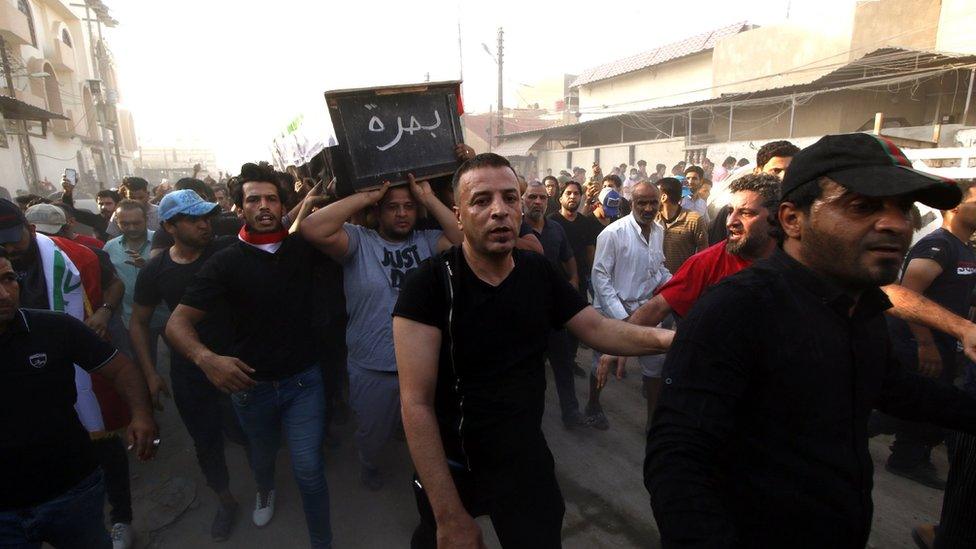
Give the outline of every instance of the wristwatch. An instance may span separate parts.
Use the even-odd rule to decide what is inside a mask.
[[[114,308],[108,304],[103,302],[99,308],[103,308],[108,310],[110,313],[114,313]]]

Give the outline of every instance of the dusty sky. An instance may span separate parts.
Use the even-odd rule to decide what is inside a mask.
[[[217,0],[169,0],[165,2],[105,0],[120,25],[107,36],[117,64],[123,103],[132,110],[142,146],[177,146],[198,143],[216,150],[219,168],[234,171],[243,162],[270,158],[267,145],[296,115],[324,119],[327,115],[322,94],[325,90],[423,81],[428,73],[431,81],[460,78],[458,21],[461,27],[465,109],[469,112],[487,111],[496,101],[496,64],[481,46],[484,42],[494,51],[498,26],[505,28],[505,103],[515,105],[515,85],[562,73],[573,73],[740,20],[766,25],[785,21],[789,9],[791,21],[818,22],[827,28],[853,10],[854,0],[771,0],[648,2],[606,0],[589,4],[498,0],[487,2],[432,1],[330,2],[287,0],[264,2]]]

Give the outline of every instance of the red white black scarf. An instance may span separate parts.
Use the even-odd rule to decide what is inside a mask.
[[[255,233],[248,231],[247,225],[243,225],[240,230],[238,236],[241,241],[268,252],[274,253],[280,248],[281,244],[289,234],[287,230],[283,228],[278,231],[270,233]]]

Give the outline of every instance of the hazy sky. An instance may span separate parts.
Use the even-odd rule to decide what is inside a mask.
[[[419,82],[429,73],[431,81],[459,79],[458,21],[461,26],[465,106],[468,112],[486,111],[496,102],[496,62],[481,48],[484,42],[494,51],[498,26],[505,27],[506,104],[515,105],[515,85],[558,73],[573,73],[739,20],[768,25],[785,20],[788,9],[792,20],[828,25],[851,10],[855,0],[779,0],[627,2],[609,0],[581,4],[501,0],[486,2],[365,2],[178,0],[159,2],[105,0],[120,25],[107,36],[117,64],[123,103],[133,112],[138,137],[144,146],[172,146],[195,141],[214,148],[221,168],[235,170],[242,162],[269,158],[268,145],[296,115],[327,117],[322,93],[330,89]]]

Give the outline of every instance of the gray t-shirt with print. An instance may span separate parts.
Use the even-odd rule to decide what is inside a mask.
[[[344,227],[349,239],[348,251],[342,261],[344,288],[348,318],[346,336],[349,366],[381,371],[396,371],[392,332],[392,312],[399,295],[399,289],[407,273],[417,268],[419,263],[435,253],[438,241],[444,232],[436,230],[416,230],[403,242],[391,242],[384,239],[374,230],[347,223]]]

